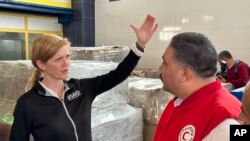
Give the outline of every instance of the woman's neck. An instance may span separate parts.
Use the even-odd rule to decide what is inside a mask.
[[[64,89],[64,85],[63,80],[52,80],[45,77],[42,81],[41,81],[43,85],[44,85],[48,88],[54,92],[58,95],[58,97],[62,99]]]

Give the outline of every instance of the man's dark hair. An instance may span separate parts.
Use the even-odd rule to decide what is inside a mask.
[[[229,51],[225,50],[221,51],[218,55],[218,58],[228,58],[228,59],[232,58],[232,56]]]
[[[217,53],[214,47],[208,38],[204,35],[200,33],[189,32],[185,32],[175,35],[172,39],[170,45],[174,50],[174,59],[180,63],[184,65],[186,65],[192,69],[200,76],[204,78],[214,76],[217,70]]]

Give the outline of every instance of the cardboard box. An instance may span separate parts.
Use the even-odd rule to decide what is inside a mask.
[[[143,131],[143,141],[153,141],[153,138],[155,133],[156,127],[158,125],[154,124],[144,124]]]

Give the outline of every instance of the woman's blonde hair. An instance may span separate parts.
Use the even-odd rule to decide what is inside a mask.
[[[30,90],[35,84],[36,80],[38,80],[42,75],[42,70],[40,70],[36,63],[37,60],[39,60],[44,63],[46,63],[49,59],[53,57],[60,48],[70,43],[67,38],[64,38],[57,35],[49,34],[43,34],[34,40],[32,44],[31,59],[32,63],[35,68],[30,77],[26,85],[26,91]]]

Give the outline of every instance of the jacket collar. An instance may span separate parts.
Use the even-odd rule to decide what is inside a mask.
[[[40,80],[41,82],[43,78],[42,78],[38,80],[37,80],[35,84],[35,86],[34,86],[37,91],[38,94],[46,96],[50,96],[48,95],[47,94],[47,93],[43,86],[39,83]],[[72,88],[74,86],[72,84],[65,80],[63,81],[64,83],[64,88],[65,92]]]

